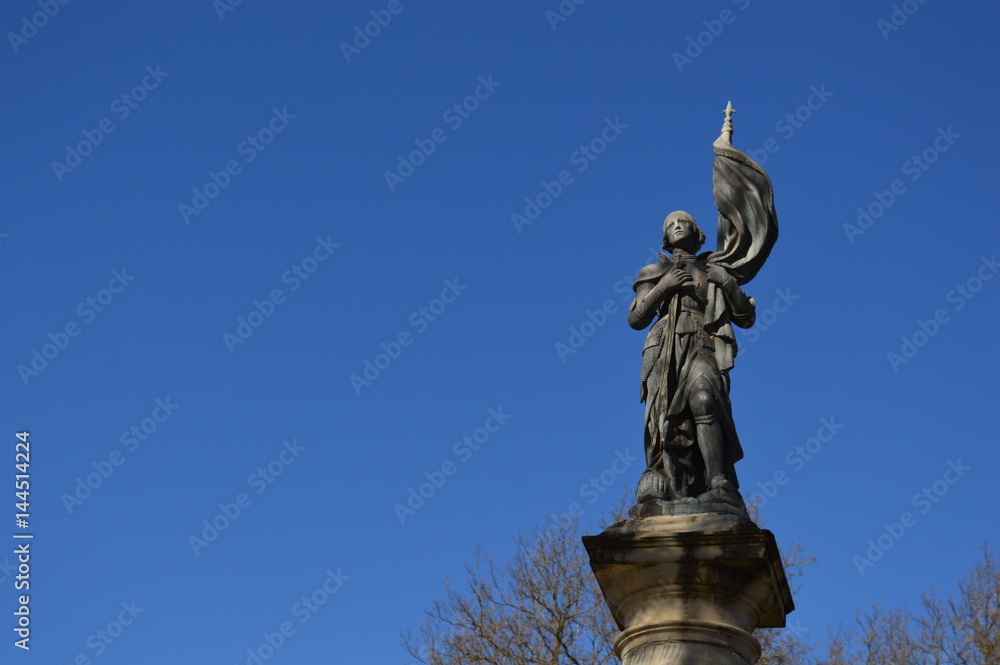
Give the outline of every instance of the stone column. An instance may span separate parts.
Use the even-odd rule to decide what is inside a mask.
[[[625,665],[752,665],[760,658],[760,646],[751,633],[758,627],[783,627],[793,604],[780,556],[772,534],[755,526],[750,520],[731,514],[703,514],[633,518],[613,525],[599,535],[583,537],[592,569],[621,632],[615,642],[615,652]]]

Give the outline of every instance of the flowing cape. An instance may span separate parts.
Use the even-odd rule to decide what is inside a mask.
[[[769,178],[763,168],[747,155],[720,140],[713,145],[715,155],[713,173],[714,198],[718,209],[718,247],[709,260],[725,267],[740,285],[746,284],[756,275],[769,255],[778,235],[778,222],[773,200],[773,190]]]
[[[778,237],[778,225],[771,182],[763,168],[752,159],[720,138],[714,143],[713,192],[719,213],[718,220],[717,251],[709,256],[708,261],[723,266],[741,286],[750,281],[762,267]],[[731,323],[725,315],[725,302],[722,294],[715,284],[709,284],[705,321],[707,329],[715,335],[717,362],[721,370],[732,369],[738,349]]]

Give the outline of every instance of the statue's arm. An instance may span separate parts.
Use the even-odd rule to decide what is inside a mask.
[[[654,285],[648,282],[636,284],[636,296],[630,306],[628,314],[628,325],[635,330],[641,330],[650,325],[662,300],[662,294],[658,293]]]
[[[641,330],[649,326],[656,316],[661,304],[671,296],[681,286],[691,281],[690,275],[683,271],[674,269],[665,273],[656,281],[649,279],[643,279],[642,272],[635,286],[636,296],[629,308],[628,323],[633,329]]]
[[[709,265],[709,279],[717,285],[724,297],[733,323],[742,328],[751,328],[755,322],[755,304],[753,299],[748,297],[740,287],[737,281],[723,267],[716,265]]]

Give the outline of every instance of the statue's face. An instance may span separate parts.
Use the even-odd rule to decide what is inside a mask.
[[[678,217],[671,220],[667,223],[666,234],[671,245],[676,246],[682,246],[688,244],[683,241],[698,237],[696,236],[695,223],[691,218]]]

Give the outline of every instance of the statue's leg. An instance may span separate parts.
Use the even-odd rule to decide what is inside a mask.
[[[707,487],[711,489],[730,489],[731,485],[725,476],[723,466],[723,432],[719,420],[718,405],[711,392],[702,385],[696,385],[690,397],[690,405],[696,427],[696,438],[705,466],[705,478]]]

